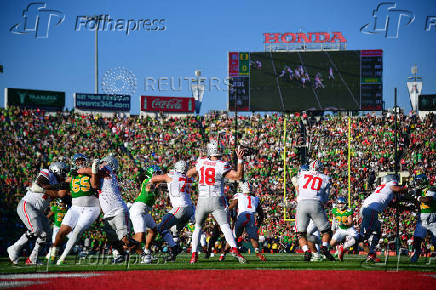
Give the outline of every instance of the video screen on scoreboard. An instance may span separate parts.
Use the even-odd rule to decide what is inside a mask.
[[[329,110],[333,111],[340,110],[354,111],[361,110],[382,110],[382,50],[352,50],[348,51],[274,52],[250,52],[229,53],[229,69],[230,83],[240,84],[229,89],[229,110],[264,111],[282,111]],[[244,92],[248,88],[248,94],[240,93],[242,87]],[[235,106],[235,99],[238,106]]]

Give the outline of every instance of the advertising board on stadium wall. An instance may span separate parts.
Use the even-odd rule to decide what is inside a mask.
[[[195,102],[194,98],[178,97],[154,96],[141,96],[141,111],[156,112],[172,112],[189,113],[193,113],[195,109]]]
[[[79,93],[75,93],[74,96],[75,104],[75,108],[79,110],[87,111],[116,112],[130,112],[130,95],[104,94],[93,94]]]
[[[30,109],[37,109],[37,108],[48,111],[62,111],[65,104],[65,92],[55,91],[38,90],[15,88],[5,88],[5,107],[12,106],[17,106]]]

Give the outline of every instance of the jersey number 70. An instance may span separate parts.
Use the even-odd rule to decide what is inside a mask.
[[[303,179],[307,179],[306,183],[303,185],[303,189],[307,189],[310,183],[310,189],[317,191],[321,188],[323,180],[322,179],[318,177],[314,177],[313,175],[305,174]]]

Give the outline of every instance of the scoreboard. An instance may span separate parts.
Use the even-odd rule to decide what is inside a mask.
[[[383,70],[383,50],[361,50],[361,96],[361,106],[360,110],[364,111],[381,110],[383,109],[383,101],[382,97],[383,93],[382,74]]]
[[[230,52],[229,55],[229,77],[230,75],[229,84],[229,103],[228,101],[229,110],[236,111],[249,111],[250,106],[249,89],[249,77],[250,67],[249,52]]]
[[[293,112],[309,110],[324,111],[374,111],[383,109],[383,50],[341,50],[339,51],[296,51],[274,52],[228,52],[228,74],[229,78],[228,111],[284,111]]]

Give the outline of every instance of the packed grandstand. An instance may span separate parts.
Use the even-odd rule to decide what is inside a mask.
[[[187,161],[190,167],[204,151],[209,140],[217,140],[224,150],[224,160],[231,161],[235,145],[234,116],[212,112],[203,116],[190,116],[182,118],[141,118],[137,116],[105,118],[98,115],[79,115],[72,112],[60,112],[48,115],[41,111],[10,107],[0,110],[1,129],[0,176],[1,195],[0,200],[1,221],[0,252],[5,255],[6,249],[26,230],[16,214],[17,204],[24,195],[41,168],[47,168],[51,162],[60,161],[71,163],[72,156],[77,153],[86,154],[90,160],[103,157],[110,153],[115,155],[121,164],[117,174],[125,202],[133,202],[139,191],[145,168],[156,164],[166,172],[180,159]],[[245,159],[245,180],[249,181],[262,202],[265,219],[259,230],[261,246],[265,252],[291,252],[298,248],[294,221],[284,220],[284,211],[293,218],[296,210],[291,207],[295,199],[295,188],[291,181],[302,165],[299,156],[299,137],[300,119],[305,121],[310,148],[308,158],[322,160],[332,180],[332,186],[327,213],[331,216],[331,210],[337,197],[348,196],[348,117],[329,115],[319,118],[311,118],[298,114],[292,114],[287,117],[286,140],[283,140],[283,114],[238,116],[239,137],[238,143],[256,149],[255,154]],[[354,224],[358,228],[360,207],[364,199],[374,190],[377,173],[394,171],[394,117],[390,113],[376,115],[369,114],[351,118],[351,207],[354,212]],[[435,117],[430,113],[424,120],[412,114],[407,115],[399,114],[400,135],[398,139],[400,171],[408,171],[412,177],[418,172],[428,175],[431,185],[435,185],[436,143]],[[410,249],[414,232],[417,211],[409,208],[402,211],[400,217],[400,240],[404,249]],[[87,244],[94,251],[109,246],[98,220],[91,229],[85,232],[79,245]],[[381,217],[383,227],[379,250],[395,238],[395,208],[389,208]],[[153,207],[151,213],[158,224],[170,206],[163,193]],[[191,227],[187,226],[182,241],[185,250],[189,251]],[[283,158],[284,142],[286,142],[286,200],[284,200],[284,185]],[[227,183],[224,191],[233,196],[235,188],[231,183]],[[197,190],[194,183],[192,198],[195,203]]]

